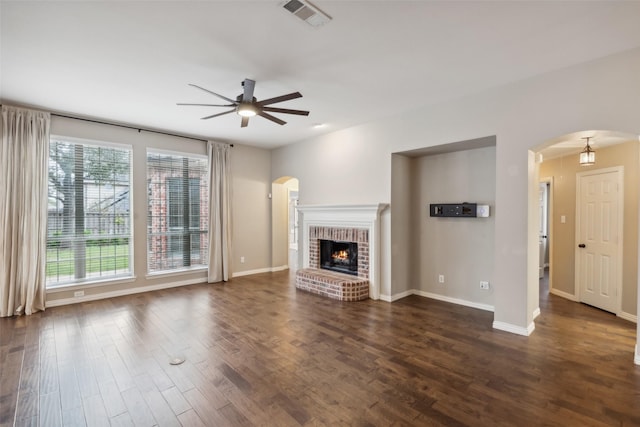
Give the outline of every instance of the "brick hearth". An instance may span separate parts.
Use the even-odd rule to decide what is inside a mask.
[[[369,283],[368,279],[326,270],[322,269],[307,268],[296,271],[296,288],[330,298],[342,301],[359,301],[369,298]]]

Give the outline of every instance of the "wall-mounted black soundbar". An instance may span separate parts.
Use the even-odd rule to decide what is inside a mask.
[[[477,217],[477,203],[462,203],[460,204],[430,204],[430,217]]]

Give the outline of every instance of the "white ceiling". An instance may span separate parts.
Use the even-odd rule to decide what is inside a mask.
[[[0,101],[43,108],[50,111],[190,135],[271,148],[457,97],[640,46],[639,1],[441,1],[337,1],[317,0],[313,3],[333,18],[327,25],[315,29],[282,9],[280,1],[67,1],[1,1],[0,6]],[[217,98],[187,85],[193,83],[234,99],[241,91],[240,82],[247,77],[257,81],[255,95],[259,100],[300,90],[304,97],[283,103],[277,107],[311,110],[309,117],[275,114],[289,123],[283,127],[259,117],[252,118],[248,128],[240,128],[240,119],[235,113],[205,121],[199,118],[224,110],[219,108],[176,106],[176,102],[219,103]],[[312,127],[316,123],[326,124],[322,129]]]

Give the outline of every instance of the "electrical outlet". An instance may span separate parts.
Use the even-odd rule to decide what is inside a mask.
[[[75,291],[74,293],[74,297],[83,297],[84,295],[84,291],[80,290],[82,291]]]
[[[480,281],[480,289],[487,290],[490,288],[490,285],[488,281]]]
[[[443,276],[442,274],[438,276],[438,282],[442,284],[445,282],[444,274]]]
[[[245,258],[246,257],[242,256],[240,258],[240,263],[245,263]]]

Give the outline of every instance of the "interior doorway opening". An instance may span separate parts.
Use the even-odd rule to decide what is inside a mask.
[[[298,259],[298,242],[299,238],[298,219],[299,181],[296,177],[285,176],[277,179],[272,182],[272,190],[271,194],[272,204],[272,268],[274,271],[288,269],[293,272],[297,269]]]
[[[551,202],[550,204],[553,177],[546,177],[539,180],[539,210],[540,214],[539,223],[539,279],[543,279],[549,268],[550,234],[550,214]]]
[[[529,202],[538,208],[529,210],[532,214],[529,238],[529,250],[536,248],[539,255],[535,273],[531,264],[529,286],[533,283],[531,276],[540,276],[540,268],[543,264],[541,238],[543,227],[543,210],[540,205],[542,184],[549,183],[548,204],[547,238],[548,252],[548,274],[539,284],[543,284],[548,277],[548,293],[576,302],[582,302],[581,293],[580,260],[584,236],[580,235],[580,216],[582,207],[580,201],[580,177],[587,172],[594,173],[612,168],[624,169],[624,182],[617,186],[624,201],[619,207],[623,210],[621,231],[610,237],[620,243],[620,264],[614,266],[621,277],[617,288],[612,288],[621,303],[612,310],[619,317],[637,323],[638,297],[640,286],[638,279],[638,269],[640,177],[640,144],[638,135],[620,132],[591,130],[564,135],[549,141],[533,150],[535,155],[530,157],[530,166],[535,172],[535,186],[530,186]],[[595,165],[581,166],[579,160],[580,152],[585,149],[584,137],[591,137],[591,146],[596,152]],[[603,210],[594,204],[596,210]]]

